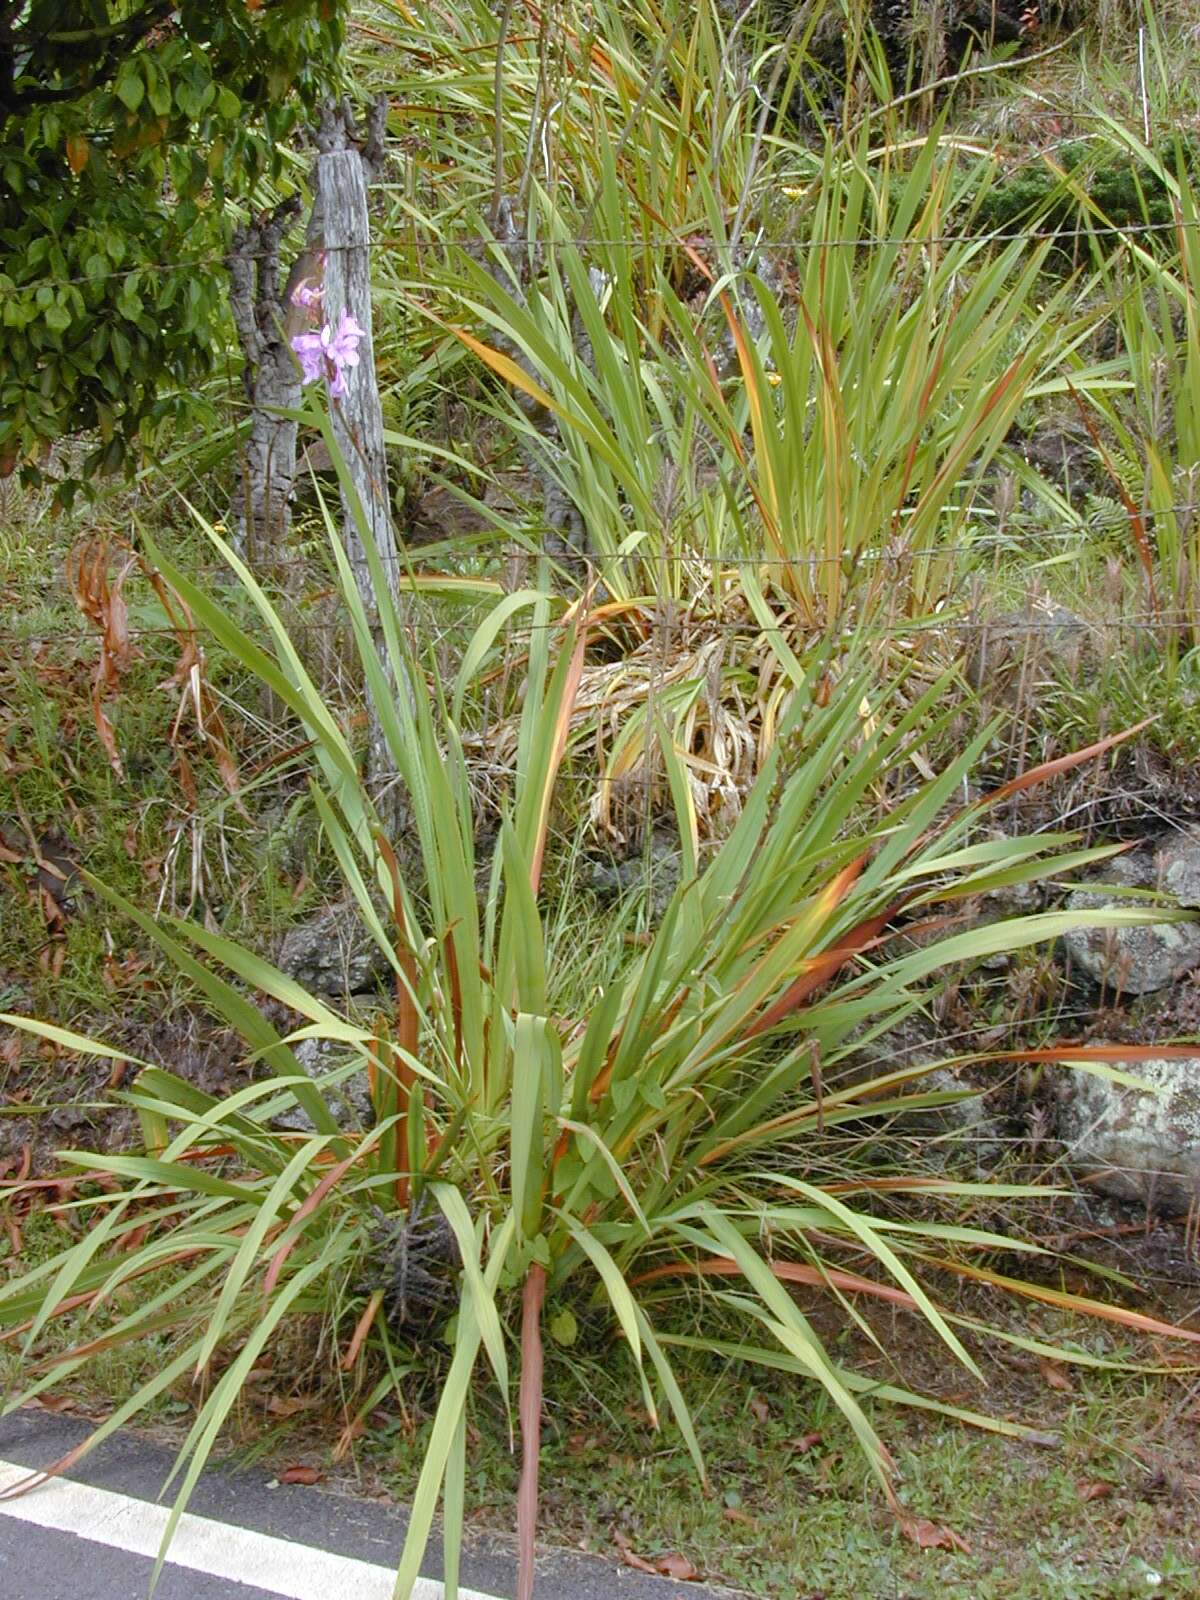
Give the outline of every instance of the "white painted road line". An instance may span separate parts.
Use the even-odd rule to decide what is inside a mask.
[[[165,1559],[168,1564],[247,1585],[293,1600],[392,1600],[395,1570],[185,1512],[180,1518]],[[54,1478],[16,1499],[0,1500],[0,1516],[68,1534],[137,1555],[156,1559],[169,1516],[170,1508],[61,1478]],[[0,1459],[0,1495],[31,1475],[29,1468]],[[442,1583],[420,1578],[413,1591],[413,1600],[444,1600]],[[494,1596],[459,1586],[459,1600],[500,1600]]]

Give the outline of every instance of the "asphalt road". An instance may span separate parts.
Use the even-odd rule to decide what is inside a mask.
[[[154,1593],[159,1600],[389,1600],[405,1526],[404,1508],[347,1497],[317,1487],[280,1485],[267,1472],[215,1467],[203,1474],[192,1495]],[[121,1433],[99,1447],[69,1474],[17,1498],[0,1498],[0,1595],[5,1600],[145,1600],[171,1496],[160,1493],[174,1460],[173,1452],[139,1437]],[[567,1551],[546,1550],[539,1555],[536,1600],[719,1600],[723,1591],[663,1579]],[[91,1428],[81,1420],[28,1408],[0,1421],[0,1494],[27,1470],[46,1466],[84,1438]],[[515,1564],[510,1544],[478,1538],[463,1551],[460,1600],[510,1600],[515,1592]],[[416,1600],[438,1600],[442,1596],[440,1549],[432,1543]]]

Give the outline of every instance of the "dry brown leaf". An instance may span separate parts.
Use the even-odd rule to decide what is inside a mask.
[[[701,1573],[687,1557],[677,1552],[670,1552],[658,1558],[655,1567],[660,1575],[679,1581],[700,1581]]]
[[[618,1529],[614,1534],[614,1541],[624,1564],[636,1570],[652,1575],[658,1575],[657,1568],[634,1551],[628,1538]]]
[[[93,717],[98,735],[116,775],[123,776],[123,769],[117,749],[114,729],[104,710],[103,700],[115,691],[135,658],[129,628],[127,607],[123,593],[125,583],[136,564],[136,557],[129,555],[110,584],[109,575],[110,546],[104,538],[92,538],[84,541],[71,552],[67,562],[67,577],[77,608],[101,632],[100,654],[93,673],[91,698]]]
[[[935,1549],[958,1550],[968,1555],[972,1552],[968,1542],[947,1525],[936,1523],[929,1519],[905,1514],[899,1518],[901,1531],[905,1537],[922,1549]]]
[[[819,1431],[811,1431],[800,1436],[793,1442],[792,1447],[793,1451],[798,1454],[804,1454],[810,1452],[823,1442],[823,1434]]]
[[[1068,1373],[1062,1364],[1045,1357],[1039,1357],[1038,1362],[1038,1368],[1045,1383],[1050,1387],[1063,1393],[1074,1393],[1074,1385]]]
[[[751,1395],[749,1402],[749,1407],[756,1419],[765,1423],[770,1417],[770,1409],[768,1403],[761,1396]]]
[[[751,1527],[758,1527],[757,1519],[740,1507],[725,1507],[722,1514],[725,1520]]]
[[[286,1418],[306,1409],[311,1409],[318,1402],[312,1398],[273,1396],[267,1400],[266,1409],[273,1415]]]
[[[322,1481],[325,1475],[321,1470],[315,1467],[306,1465],[294,1465],[286,1468],[280,1473],[278,1481],[282,1484],[305,1485],[314,1485]]]
[[[1079,1481],[1076,1487],[1080,1499],[1085,1502],[1109,1498],[1115,1491],[1115,1487],[1111,1482],[1104,1480]]]
[[[70,1395],[54,1394],[44,1394],[36,1398],[35,1402],[40,1408],[56,1414],[60,1414],[79,1410],[80,1403],[78,1399]]]
[[[77,176],[81,173],[88,163],[90,152],[90,146],[86,137],[79,133],[75,133],[68,136],[66,142],[66,151],[68,164],[72,173]]]
[[[367,1419],[360,1416],[349,1421],[341,1432],[332,1452],[332,1458],[335,1463],[340,1462],[346,1456],[355,1440],[363,1434],[367,1425]]]
[[[161,601],[181,652],[172,673],[159,687],[179,689],[180,703],[170,734],[170,741],[176,752],[180,783],[190,803],[195,781],[182,746],[181,733],[186,710],[190,709],[194,717],[196,733],[212,757],[222,781],[242,815],[247,815],[240,794],[240,778],[217,702],[206,677],[204,654],[196,634],[190,610],[182,598],[156,570],[145,568],[145,574]]]

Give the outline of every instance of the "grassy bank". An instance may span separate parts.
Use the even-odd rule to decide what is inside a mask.
[[[1064,898],[1108,847],[1196,821],[1200,743],[1200,219],[1190,17],[1106,8],[1080,33],[972,55],[962,82],[929,87],[930,45],[906,64],[813,6],[790,27],[713,6],[488,7],[363,6],[353,29],[356,89],[389,94],[389,162],[372,194],[378,353],[398,524],[411,558],[399,606],[381,594],[385,668],[337,536],[338,457],[319,398],[304,413],[311,463],[286,540],[244,569],[224,543],[240,414],[231,387],[229,436],[179,438],[172,455],[68,517],[43,498],[4,490],[0,1010],[42,1019],[0,1034],[5,1381],[179,1430],[197,1470],[222,1431],[414,1498],[409,1578],[432,1514],[510,1528],[516,1391],[525,1462],[541,1461],[544,1534],[681,1562],[759,1595],[1119,1596],[1185,1590],[1195,1560],[1193,1229],[1086,1269],[1050,1259],[1123,1239],[1129,1216],[1077,1188],[1047,1127],[1046,1074],[1071,1062],[1109,1078],[1161,1042],[1152,1020],[1064,978],[1054,942],[1087,917]],[[381,964],[352,994],[306,985],[274,965],[283,935],[340,901],[362,922]],[[360,768],[371,689],[410,824],[389,841]],[[1095,915],[1115,929],[1179,915],[1147,896]],[[366,1084],[362,1125],[338,1123],[331,1090]],[[987,1090],[987,1139],[953,1117],[969,1089]],[[321,1042],[316,1085],[295,1048]]]

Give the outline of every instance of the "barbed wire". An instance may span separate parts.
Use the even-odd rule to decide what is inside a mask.
[[[584,559],[597,569],[630,565],[729,568],[789,567],[797,570],[834,565],[888,564],[931,557],[1009,550],[1024,538],[1032,547],[1047,541],[1074,541],[1096,533],[1129,527],[1135,514],[1123,509],[1102,517],[1081,514],[1079,523],[1065,523],[1056,528],[1032,527],[1015,520],[1011,530],[984,533],[969,541],[902,548],[828,554],[800,554],[716,555],[702,551],[663,551],[590,554]],[[452,532],[443,537],[421,540],[413,549],[469,542],[484,545],[502,537],[487,530],[473,530],[459,536]],[[1136,517],[1144,522],[1200,511],[1200,501],[1191,500],[1138,510]],[[265,565],[271,571],[299,567],[312,568],[317,564],[315,552],[273,552]],[[190,576],[231,576],[231,571],[225,564],[205,564],[191,571]],[[974,515],[992,514],[992,508],[974,508]]]
[[[535,237],[518,241],[521,246],[536,250],[556,251],[586,248],[607,248],[632,250],[685,248],[732,252],[745,260],[765,251],[795,250],[800,251],[959,244],[991,244],[1056,242],[1114,236],[1136,238],[1146,234],[1189,232],[1200,228],[1200,219],[1177,218],[1169,221],[1128,224],[1105,223],[1008,231],[1002,229],[973,234],[950,232],[925,236],[876,234],[817,237],[803,235],[741,242],[687,230],[661,235],[583,235],[560,239]],[[29,289],[86,285],[146,273],[192,272],[198,268],[224,266],[228,251],[161,262],[141,262],[131,266],[69,276],[48,275],[18,281],[10,278],[7,294]],[[489,248],[506,249],[500,242],[477,236],[462,242],[412,233],[382,236],[360,244],[325,246],[325,253],[400,248],[440,250]],[[239,251],[241,260],[279,259],[279,251]]]
[[[762,569],[780,568],[801,573],[818,568],[843,567],[852,571],[862,565],[902,568],[907,562],[931,558],[992,553],[1012,550],[1019,542],[1019,533],[983,534],[978,540],[905,549],[846,552],[838,555],[812,554],[709,555],[702,551],[676,551],[593,554],[582,558],[600,574],[639,565],[649,569],[660,567],[695,569],[707,567],[717,571],[733,568]],[[1120,518],[1060,529],[1030,532],[1029,543],[1033,545],[1043,541],[1074,543],[1095,533],[1128,527],[1134,518],[1126,512]],[[313,558],[300,554],[290,554],[270,560],[270,568],[311,567]],[[217,576],[230,572],[226,566],[214,565],[200,569],[204,575]],[[1171,509],[1176,515],[1200,509],[1200,503],[1185,503]],[[452,544],[453,534],[427,543]],[[1153,515],[1167,516],[1166,507]]]
[[[845,570],[849,576],[864,566],[900,571],[913,562],[1008,551],[1025,539],[1032,547],[1048,540],[1076,543],[1100,531],[1130,527],[1132,513],[1122,511],[1059,528],[987,533],[972,541],[832,554],[799,554],[715,555],[700,550],[589,554],[585,563],[602,581],[606,574],[631,568],[722,571],[741,568],[770,572],[773,568],[801,576],[834,566]],[[1156,608],[1103,618],[1085,618],[1063,608],[1047,609],[1043,615],[935,616],[891,625],[883,632],[897,634],[937,631],[984,634],[1047,633],[1052,631],[1115,632],[1138,627],[1176,627],[1200,621],[1200,592],[1195,609],[1168,602]],[[88,630],[66,631],[49,620],[44,631],[32,624],[24,628],[0,627],[0,640],[31,644],[48,639],[61,643],[95,640],[99,634]],[[258,580],[268,581],[274,572],[299,569],[319,573],[321,552],[272,554]],[[772,629],[750,617],[731,623],[708,618],[703,625],[709,632],[723,630],[743,636],[775,632],[791,636],[803,623]],[[421,597],[424,578],[432,589],[439,580],[477,575],[418,571],[400,581],[408,594]],[[1144,520],[1200,512],[1200,501],[1186,501],[1137,513]],[[166,625],[136,625],[128,629],[129,637],[178,637],[178,631]],[[348,627],[348,619],[300,621],[299,626],[310,631],[330,631]],[[192,572],[192,577],[232,579],[231,568],[215,563]],[[560,622],[541,624],[511,624],[509,634],[559,629]],[[683,607],[672,596],[652,597],[658,606]],[[429,543],[453,544],[453,534]],[[463,596],[485,602],[489,595]]]
[[[997,638],[1014,634],[1046,635],[1071,626],[1049,614],[1044,620],[1001,617],[979,618],[934,618],[895,623],[880,627],[865,627],[846,622],[839,630],[845,638],[861,639],[910,637],[916,635],[989,635]],[[1087,620],[1072,618],[1082,631],[1117,635],[1131,628],[1200,628],[1200,609],[1169,608],[1130,614],[1118,618]],[[792,639],[798,634],[822,631],[820,625],[798,617],[793,625],[766,625],[749,614],[742,622],[703,618],[694,620],[695,631],[707,635],[719,634],[747,639],[772,635]],[[9,643],[96,643],[101,637],[99,630],[66,631],[53,624],[43,631],[0,628],[0,640]],[[125,636],[131,639],[156,637],[179,639],[186,629],[157,625],[128,627]],[[298,622],[297,632],[348,632],[351,623],[348,617]],[[561,620],[545,623],[511,623],[508,638],[562,630],[566,623]],[[592,628],[612,625],[607,618]],[[1059,648],[1065,642],[1060,638],[1054,641]],[[473,626],[464,620],[463,631]]]
[[[1128,528],[1135,514],[1123,509],[1101,517],[1081,513],[1079,523],[1065,523],[1053,528],[1030,526],[1014,517],[1012,528],[982,533],[977,538],[958,543],[944,543],[899,550],[866,550],[835,555],[763,554],[758,555],[712,554],[701,550],[648,552],[602,553],[586,557],[593,566],[629,564],[728,567],[788,566],[798,568],[850,563],[884,564],[899,560],[1010,549],[1024,538],[1032,546],[1047,541],[1073,541],[1100,532]],[[485,546],[501,535],[485,530],[472,530],[460,535],[450,532],[443,537],[420,539],[413,550],[470,541]],[[1136,517],[1144,522],[1200,511],[1200,501],[1183,501],[1160,507],[1139,509]],[[268,565],[272,570],[314,564],[311,552],[272,553]],[[211,564],[194,570],[200,574],[219,575],[230,572],[225,564]],[[973,507],[972,514],[979,516],[994,514],[992,507]]]

